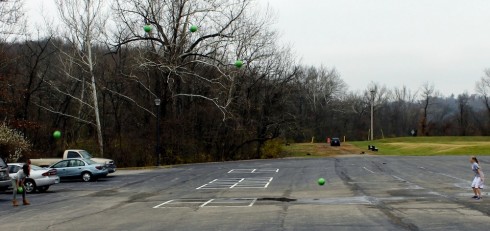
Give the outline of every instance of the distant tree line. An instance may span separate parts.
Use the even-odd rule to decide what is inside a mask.
[[[264,147],[269,141],[300,142],[346,136],[348,140],[367,140],[369,131],[371,91],[374,91],[375,125],[375,138],[409,136],[412,130],[423,136],[442,135],[488,135],[490,126],[490,71],[477,84],[477,96],[464,93],[447,97],[440,95],[430,82],[413,91],[405,87],[390,89],[374,82],[361,92],[351,92],[336,69],[323,66],[306,66],[299,63],[290,48],[277,43],[278,35],[271,27],[270,12],[257,10],[252,0],[186,0],[172,1],[114,0],[111,5],[102,0],[59,0],[58,5],[60,26],[52,28],[42,36],[21,35],[14,29],[23,23],[22,7],[9,6],[0,19],[0,118],[10,127],[22,132],[32,145],[29,157],[46,157],[59,155],[64,148],[82,148],[104,157],[113,158],[122,166],[139,166],[155,164],[157,152],[161,153],[162,163],[166,164],[258,158],[264,157]],[[160,114],[161,150],[156,150],[157,115]],[[59,129],[63,134],[60,140],[53,139],[52,132]],[[240,68],[234,65],[237,60],[245,64]],[[155,106],[155,99],[161,99],[161,106]],[[18,1],[0,1],[4,4],[18,3]],[[192,26],[198,27],[196,32],[190,32]]]

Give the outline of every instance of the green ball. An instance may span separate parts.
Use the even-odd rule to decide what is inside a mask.
[[[57,139],[61,138],[61,132],[57,130],[57,131],[54,132],[53,135],[54,138]]]
[[[150,25],[145,25],[143,28],[146,33],[147,33],[151,32],[152,28]]]
[[[324,185],[325,183],[325,179],[323,178],[319,178],[318,181],[319,186],[320,185]]]
[[[241,68],[243,65],[243,61],[241,60],[237,60],[234,65],[238,68]]]
[[[18,193],[23,193],[24,190],[23,187],[18,187],[17,190]]]
[[[192,32],[196,32],[198,29],[198,27],[194,25],[193,24],[190,28],[191,33]]]

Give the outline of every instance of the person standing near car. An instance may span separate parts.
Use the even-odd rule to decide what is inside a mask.
[[[25,188],[24,184],[26,179],[30,174],[30,166],[26,163],[17,173],[12,179],[13,196],[13,200],[12,202],[14,207],[18,206],[17,199],[16,199],[19,187]],[[30,205],[26,198],[26,191],[22,190],[23,205]]]

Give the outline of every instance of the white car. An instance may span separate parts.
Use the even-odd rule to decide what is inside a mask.
[[[38,166],[30,164],[30,168],[31,168],[30,172],[30,176],[26,179],[25,184],[25,189],[27,193],[31,193],[36,191],[43,192],[47,191],[51,185],[59,183],[61,179],[57,175],[57,170],[49,168],[42,168]],[[25,163],[8,163],[9,171],[10,178],[14,177],[24,164]]]

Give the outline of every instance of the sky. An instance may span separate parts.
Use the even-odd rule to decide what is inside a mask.
[[[467,91],[473,94],[476,83],[484,74],[484,70],[490,67],[490,1],[486,0],[306,0],[261,0],[261,4],[268,5],[277,14],[275,27],[282,34],[281,42],[292,45],[293,49],[305,65],[324,65],[331,68],[335,67],[352,90],[365,89],[370,82],[376,82],[389,87],[400,87],[404,85],[416,91],[425,82],[433,83],[436,89],[445,95],[458,94]]]
[[[332,68],[336,68],[351,90],[364,90],[371,81],[389,87],[400,87],[404,85],[415,91],[425,82],[433,83],[436,89],[445,95],[456,94],[464,92],[474,93],[475,84],[484,74],[484,70],[490,67],[490,1],[485,0],[315,0],[256,0],[263,8],[270,7],[275,14],[274,28],[281,33],[280,43],[291,45],[295,54],[299,57],[303,65],[322,65]],[[34,25],[42,22],[41,10],[56,13],[52,0],[26,0],[26,8]]]

